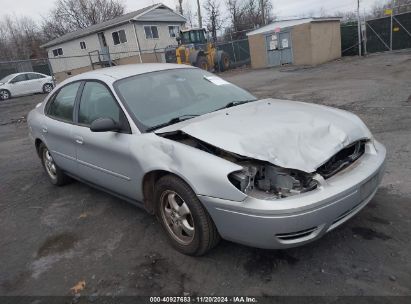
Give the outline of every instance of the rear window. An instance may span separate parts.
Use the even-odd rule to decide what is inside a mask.
[[[77,83],[70,84],[63,87],[57,94],[51,102],[46,113],[50,116],[57,119],[69,122],[73,122],[73,110],[77,92],[81,82],[75,82]]]

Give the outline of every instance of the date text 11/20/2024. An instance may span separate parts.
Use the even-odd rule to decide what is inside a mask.
[[[233,296],[229,297],[223,296],[183,296],[179,297],[175,296],[173,297],[150,297],[150,303],[258,303],[258,301],[255,297],[239,296]]]

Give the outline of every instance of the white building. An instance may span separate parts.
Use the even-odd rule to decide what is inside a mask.
[[[112,63],[116,65],[131,63],[154,62],[165,62],[164,48],[170,45],[177,45],[176,37],[181,27],[187,22],[185,18],[168,7],[160,3],[146,7],[137,11],[131,12],[111,20],[69,33],[42,45],[47,50],[51,65],[56,78],[60,81],[68,77],[96,68]]]

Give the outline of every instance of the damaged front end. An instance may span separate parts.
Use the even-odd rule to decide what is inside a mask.
[[[284,168],[277,166],[265,161],[257,160],[220,149],[180,131],[158,134],[157,135],[185,144],[206,152],[222,158],[241,166],[242,170],[233,172],[228,175],[229,181],[240,191],[249,196],[260,199],[279,199],[288,197],[314,190],[324,181],[350,165],[363,155],[364,153],[367,140],[359,140],[344,148],[329,159],[314,172],[308,173],[300,170]]]

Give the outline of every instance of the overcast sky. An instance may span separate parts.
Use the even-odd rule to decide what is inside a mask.
[[[355,9],[357,0],[271,0],[273,4],[276,15],[283,19],[289,17],[299,16],[312,13],[316,14],[323,10],[326,14],[331,14],[337,11],[349,11]],[[16,14],[17,16],[24,15],[29,16],[36,20],[41,20],[41,17],[47,14],[48,9],[52,7],[55,0],[0,0],[0,7],[2,8],[0,12],[0,18],[6,14]],[[177,0],[121,0],[125,3],[127,11],[131,11],[136,10],[151,4],[161,2],[175,10]],[[369,9],[375,2],[380,2],[384,0],[360,0],[361,12],[365,9]],[[184,1],[190,2],[192,9],[196,8],[196,0],[182,0]],[[201,2],[205,2],[205,0],[200,0]],[[225,2],[225,0],[221,0],[221,2]]]

